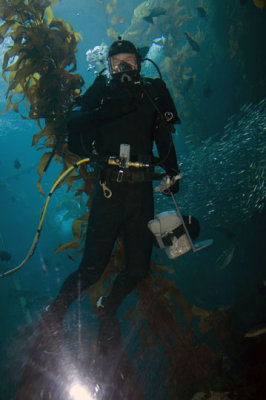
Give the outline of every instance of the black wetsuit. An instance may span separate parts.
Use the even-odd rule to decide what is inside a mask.
[[[120,173],[118,180],[119,167],[106,165],[96,169],[96,183],[90,210],[84,254],[79,268],[67,278],[51,308],[59,317],[63,317],[70,304],[87,288],[98,280],[106,268],[118,234],[123,238],[125,251],[125,267],[118,275],[105,305],[107,313],[114,313],[127,295],[149,273],[152,247],[152,235],[147,226],[148,221],[153,218],[153,191],[151,178],[153,171],[149,168],[130,168]],[[130,144],[130,161],[154,162],[152,148],[155,140],[163,168],[168,173],[176,174],[178,170],[177,160],[171,134],[174,130],[173,125],[180,122],[172,99],[163,81],[159,79],[146,79],[139,83],[132,82],[124,83],[112,81],[108,85],[103,77],[98,77],[81,99],[79,111],[73,111],[68,120],[70,150],[82,156],[87,156],[92,150],[97,151],[100,157],[119,156],[120,144]],[[113,192],[111,198],[106,198],[99,183],[101,179]],[[169,112],[168,116],[169,122],[165,122],[165,112]]]

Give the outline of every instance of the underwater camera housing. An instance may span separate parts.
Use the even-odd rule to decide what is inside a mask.
[[[164,249],[169,259],[174,259],[186,253],[190,250],[194,252],[201,250],[212,244],[214,240],[210,239],[200,242],[194,244],[193,241],[198,237],[200,230],[199,222],[196,218],[189,216],[182,217],[178,206],[173,195],[172,196],[176,210],[166,211],[156,215],[154,219],[148,222],[148,227],[155,237],[158,247]]]

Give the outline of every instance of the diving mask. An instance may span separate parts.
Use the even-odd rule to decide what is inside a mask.
[[[136,55],[132,53],[121,53],[110,57],[109,60],[109,66],[111,75],[117,74],[118,73],[122,73],[134,71],[138,71],[138,65],[136,57]]]

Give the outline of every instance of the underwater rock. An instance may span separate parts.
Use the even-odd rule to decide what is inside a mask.
[[[205,98],[209,98],[210,97],[212,93],[212,89],[209,83],[205,83],[203,87],[203,94]]]
[[[146,57],[153,60],[156,64],[160,63],[164,56],[164,51],[163,36],[160,38],[156,38],[152,43],[145,57]],[[154,66],[149,61],[145,61],[143,64],[142,68],[142,72],[145,76],[154,77],[152,78],[158,77],[158,74]],[[161,39],[161,41],[159,44],[155,41],[157,40]]]
[[[111,19],[111,21],[110,21],[112,25],[117,24],[123,23],[124,21],[124,17],[121,15],[119,14],[114,15]]]

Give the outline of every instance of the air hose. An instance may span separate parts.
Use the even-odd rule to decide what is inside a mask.
[[[37,230],[36,234],[33,241],[30,249],[27,255],[23,261],[17,266],[1,274],[0,275],[0,279],[12,274],[20,269],[30,258],[33,254],[36,248],[40,235],[43,223],[46,213],[49,202],[52,195],[55,190],[58,186],[74,169],[78,168],[81,164],[90,162],[90,158],[85,158],[77,162],[66,170],[66,171],[61,174],[53,185],[49,193],[45,202],[45,204],[41,213],[40,220]]]

